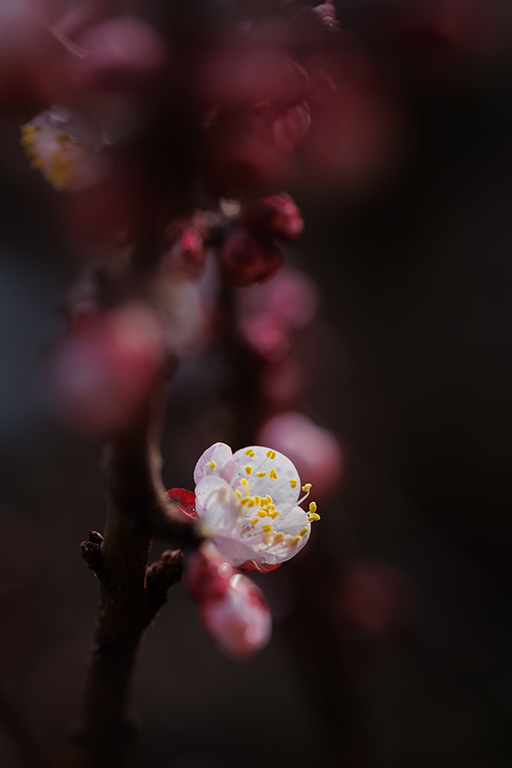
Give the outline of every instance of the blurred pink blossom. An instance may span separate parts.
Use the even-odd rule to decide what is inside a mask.
[[[307,476],[314,488],[315,496],[326,497],[335,492],[343,476],[344,464],[344,456],[339,442],[330,431],[317,425],[310,419],[301,413],[289,411],[279,413],[264,423],[260,430],[258,437],[261,442],[285,453],[291,458],[302,476]]]
[[[142,408],[146,407],[152,391],[160,377],[164,360],[164,352],[162,328],[154,312],[142,304],[128,304],[119,309],[103,314],[85,314],[54,351],[51,370],[58,409],[73,423],[88,434],[101,437],[112,436],[130,427]]]

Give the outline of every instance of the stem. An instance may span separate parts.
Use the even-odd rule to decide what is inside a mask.
[[[168,533],[182,533],[191,527],[189,522],[175,521],[176,512],[166,500],[160,476],[161,459],[152,437],[153,409],[148,406],[147,412],[141,416],[137,425],[113,444],[108,467],[109,497],[105,534],[99,557],[90,562],[100,582],[101,597],[94,639],[92,660],[86,688],[85,709],[85,749],[87,764],[91,768],[121,768],[127,764],[136,729],[134,711],[131,699],[134,669],[143,634],[165,600],[167,590],[176,580],[176,568],[163,586],[161,578],[156,589],[148,582],[147,567],[151,544],[151,524],[153,520],[166,522]]]

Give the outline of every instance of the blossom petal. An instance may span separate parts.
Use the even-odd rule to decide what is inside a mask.
[[[250,494],[264,496],[268,494],[272,496],[273,502],[278,508],[285,507],[290,507],[298,500],[301,489],[300,477],[293,463],[285,455],[262,446],[251,446],[236,452],[233,456],[234,461],[238,464],[237,476],[233,485],[236,489],[241,487],[240,480],[246,477]]]
[[[199,517],[207,524],[213,537],[217,534],[238,537],[241,533],[243,521],[240,501],[237,495],[225,480],[214,475],[208,475],[196,485],[196,510]]]
[[[194,470],[194,480],[197,485],[206,475],[215,475],[222,478],[228,482],[230,481],[235,470],[235,465],[231,448],[226,443],[218,442],[212,445],[202,454],[197,463]],[[210,465],[205,469],[205,465],[213,461],[213,470]]]

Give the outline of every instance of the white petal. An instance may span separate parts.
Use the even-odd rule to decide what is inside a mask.
[[[207,525],[208,529],[212,532],[212,536],[216,534],[222,534],[230,536],[239,536],[241,532],[243,523],[242,510],[239,498],[226,481],[213,475],[208,475],[196,485],[196,510],[198,515]]]
[[[275,519],[273,527],[274,534],[284,533],[286,538],[282,541],[267,543],[270,537],[263,535],[254,538],[259,540],[250,543],[258,554],[254,559],[258,562],[269,564],[275,564],[287,561],[296,555],[306,544],[309,538],[311,526],[306,513],[299,507],[294,507],[283,519],[279,517]],[[308,529],[296,543],[290,546],[290,537],[298,537],[303,529]]]
[[[249,481],[249,494],[264,496],[271,495],[274,503],[278,509],[291,507],[298,499],[301,492],[301,484],[299,475],[294,465],[287,457],[280,453],[261,446],[251,446],[236,452],[232,457],[238,465],[238,469],[235,481],[232,485],[236,488],[241,488],[240,481],[243,477]],[[254,458],[247,455],[249,450],[254,453]],[[258,472],[265,473],[264,477],[258,477]],[[273,460],[268,454],[276,454]],[[250,474],[247,473],[247,467],[251,468]],[[271,473],[277,477],[271,477]]]
[[[215,536],[213,540],[215,545],[221,554],[235,567],[240,565],[248,560],[257,559],[257,550],[253,547],[246,543],[245,538],[224,536]]]
[[[197,485],[205,476],[213,474],[220,477],[229,482],[235,469],[235,465],[231,449],[226,443],[218,442],[212,445],[202,454],[197,463],[194,470],[194,480]],[[213,460],[215,463],[215,469],[213,470],[208,466],[205,470],[205,465]]]

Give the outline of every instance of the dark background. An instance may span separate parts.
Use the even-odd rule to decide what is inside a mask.
[[[340,436],[347,464],[339,494],[322,508],[322,519],[307,550],[281,570],[258,579],[276,614],[272,644],[250,662],[225,660],[199,628],[195,608],[182,586],[177,586],[144,643],[136,681],[136,695],[142,730],[137,764],[159,768],[228,768],[310,764],[372,768],[506,768],[512,764],[512,609],[510,436],[511,432],[512,64],[508,49],[498,62],[448,86],[442,76],[416,78],[403,63],[398,67],[408,114],[408,149],[392,174],[365,195],[318,198],[297,190],[307,226],[301,245],[289,255],[317,281],[323,296],[319,320],[300,338],[308,368],[308,414]],[[14,120],[1,122],[0,174],[0,670],[5,696],[14,694],[43,741],[65,759],[66,728],[79,718],[81,692],[98,596],[98,584],[79,557],[78,546],[90,527],[102,530],[105,499],[99,448],[77,436],[53,414],[45,377],[45,357],[63,321],[56,311],[75,268],[52,225],[56,198],[25,164]],[[192,391],[178,379],[172,396],[163,443],[165,483],[191,487],[193,463],[206,445],[195,443],[194,425],[208,418],[207,408],[215,402],[215,385],[209,387],[207,405],[198,406],[201,386]],[[375,45],[370,19],[345,4],[341,15]],[[0,763],[7,768],[20,764],[7,734],[0,728]]]

